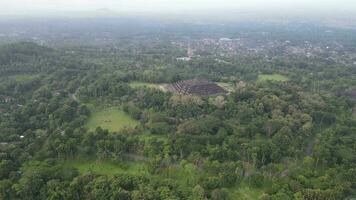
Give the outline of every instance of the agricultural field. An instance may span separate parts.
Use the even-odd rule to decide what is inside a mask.
[[[279,74],[260,74],[258,77],[258,81],[279,81],[284,82],[289,80],[289,78],[283,75]]]
[[[139,122],[131,118],[129,115],[115,107],[109,107],[111,108],[106,108],[102,110],[92,112],[92,113],[85,127],[89,129],[90,130],[94,130],[99,126],[112,132],[118,131],[126,127],[133,127],[138,126]]]

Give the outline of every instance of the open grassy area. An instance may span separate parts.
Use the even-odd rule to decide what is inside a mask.
[[[229,193],[230,199],[234,199],[251,200],[258,200],[261,195],[263,194],[263,190],[261,189],[252,188],[243,184],[240,185],[240,186],[228,189]]]
[[[0,77],[3,79],[7,81],[14,81],[18,82],[29,81],[40,77],[40,75],[23,74],[18,74],[20,75],[15,75]]]
[[[149,83],[145,82],[141,82],[135,81],[134,82],[130,82],[129,84],[132,88],[147,87],[151,87],[153,88],[157,87],[158,84]]]
[[[121,164],[116,164],[109,161],[97,162],[93,160],[83,159],[73,159],[64,161],[64,165],[76,168],[82,174],[92,172],[109,176],[113,176],[116,174],[118,174],[146,175],[153,178],[170,178],[174,180],[178,181],[178,183],[184,187],[189,188],[189,185],[193,185],[197,184],[197,180],[200,175],[198,171],[192,167],[187,167],[187,169],[184,169],[178,165],[173,165],[163,170],[160,175],[152,175],[148,172],[147,165],[143,162],[125,162]],[[230,199],[257,200],[263,193],[263,189],[252,188],[247,185],[243,183],[239,186],[227,189]]]
[[[280,74],[260,74],[258,77],[258,81],[282,81],[282,82],[290,80],[288,78],[288,77],[285,76]]]
[[[169,167],[162,171],[161,176],[166,178],[170,178],[179,182],[179,184],[188,188],[197,184],[198,184],[198,180],[200,176],[201,177],[208,176],[208,174],[204,174],[204,172],[200,171],[193,166],[194,165],[189,164],[185,169],[178,165],[174,165]],[[255,188],[248,186],[246,182],[245,184],[244,182],[238,186],[230,188],[226,188],[228,192],[230,199],[235,200],[235,199],[250,200],[258,200],[260,196],[264,193],[262,189]]]
[[[132,81],[134,82],[130,82],[129,85],[133,88],[139,88],[146,87],[151,88],[158,89],[162,91],[166,91],[166,84],[157,84],[144,82]]]
[[[96,111],[92,111],[92,113],[85,127],[89,129],[90,130],[94,130],[99,126],[110,131],[117,131],[125,127],[134,127],[139,124],[139,122],[133,119],[123,111],[122,111],[115,107],[110,107],[112,108],[106,108],[102,110]]]
[[[77,169],[80,173],[93,172],[110,176],[112,176],[116,174],[128,173],[129,174],[148,174],[147,168],[144,163],[134,162],[127,162],[123,164],[116,164],[112,162],[106,161],[101,162],[97,162],[93,160],[75,159],[71,160],[65,161],[65,165],[73,167]]]
[[[225,90],[229,92],[233,92],[235,89],[234,85],[232,83],[220,82],[215,83],[217,84],[221,87],[225,89]]]
[[[145,132],[147,133],[138,134],[132,137],[134,137],[138,139],[143,142],[146,142],[152,139],[154,139],[162,141],[167,141],[168,137],[165,135],[158,135],[152,134]]]

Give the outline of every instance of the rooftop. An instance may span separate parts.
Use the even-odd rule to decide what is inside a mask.
[[[171,88],[172,92],[187,95],[193,95],[206,96],[210,95],[223,94],[228,93],[224,89],[215,83],[211,81],[204,79],[192,79],[188,80],[185,80],[179,81],[171,85]]]

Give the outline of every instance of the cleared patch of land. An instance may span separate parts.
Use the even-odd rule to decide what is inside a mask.
[[[263,190],[250,187],[244,184],[242,184],[238,187],[230,188],[228,189],[230,198],[233,199],[239,199],[258,200],[261,195],[263,194]]]
[[[99,126],[110,131],[118,131],[125,127],[134,127],[139,124],[139,122],[131,118],[129,115],[115,107],[110,107],[112,108],[106,108],[102,110],[96,111],[92,111],[92,113],[85,127],[89,129],[90,130],[94,130]]]
[[[4,77],[4,80],[9,81],[13,81],[20,82],[33,80],[40,77],[40,75],[34,75],[22,74],[20,75],[13,75]]]
[[[289,78],[283,75],[279,74],[260,74],[258,77],[258,81],[282,81],[280,82],[288,81],[289,79]]]
[[[184,169],[180,165],[174,164],[166,168],[162,171],[160,175],[152,175],[148,172],[147,163],[138,161],[125,162],[118,164],[113,163],[115,162],[107,161],[98,162],[90,159],[73,159],[64,161],[65,165],[75,168],[82,174],[92,172],[109,176],[113,176],[116,174],[124,174],[141,175],[145,175],[149,177],[158,177],[169,178],[175,180],[180,183],[183,187],[190,188],[203,174],[198,170],[191,164],[188,164]],[[263,189],[259,189],[250,187],[245,183],[243,183],[239,186],[233,187],[227,189],[230,199],[239,199],[258,200],[263,193]]]
[[[147,87],[154,88],[158,86],[158,84],[143,82],[133,81],[135,82],[130,82],[129,85],[133,88]]]
[[[234,85],[232,83],[220,82],[216,82],[216,84],[217,84],[224,89],[229,92],[233,92],[235,89]]]
[[[168,90],[166,88],[167,84],[158,84],[152,83],[142,82],[134,81],[129,83],[130,87],[137,89],[135,88],[141,88],[145,87],[157,89],[165,92]]]
[[[135,136],[140,140],[144,142],[146,141],[146,142],[152,139],[156,139],[162,141],[167,141],[168,139],[165,135],[161,135],[147,134],[139,134]]]
[[[130,174],[148,174],[147,168],[145,164],[144,163],[134,162],[126,162],[123,164],[116,164],[112,162],[106,161],[101,162],[97,162],[93,160],[74,159],[72,160],[65,161],[65,165],[73,167],[77,169],[81,173],[93,172],[110,176],[112,176],[116,174],[121,174],[125,173]]]

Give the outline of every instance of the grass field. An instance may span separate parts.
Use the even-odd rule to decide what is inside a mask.
[[[143,162],[126,162],[122,164],[116,164],[109,161],[97,162],[93,160],[79,159],[74,159],[70,160],[64,161],[64,165],[75,168],[82,174],[92,172],[109,176],[113,176],[116,174],[124,174],[141,175],[145,175],[152,178],[170,178],[179,182],[179,184],[185,187],[189,188],[189,185],[194,185],[198,183],[199,172],[192,168],[184,170],[183,168],[178,165],[171,166],[162,171],[160,175],[152,175],[148,172],[147,165]],[[239,186],[233,187],[227,189],[230,199],[257,200],[263,194],[263,190],[249,187],[244,182]]]
[[[139,134],[134,137],[136,137],[141,141],[146,142],[152,139],[154,139],[162,141],[166,141],[168,140],[167,136],[163,135],[146,134],[145,134]]]
[[[188,187],[194,185],[198,184],[199,177],[203,177],[208,175],[194,168],[193,165],[190,165],[189,169],[183,169],[182,167],[178,166],[172,166],[165,169],[160,176],[167,178],[170,178],[179,182],[180,185]],[[256,200],[260,199],[259,198],[263,193],[263,189],[252,188],[245,183],[243,182],[241,185],[227,189],[230,199]]]
[[[133,88],[145,87],[149,87],[154,88],[158,86],[158,84],[149,83],[143,82],[133,81],[135,82],[130,82],[129,85]]]
[[[258,77],[258,81],[280,81],[282,82],[290,80],[288,78],[288,77],[285,76],[280,74],[260,74]]]
[[[12,80],[17,82],[28,81],[41,77],[38,75],[22,74],[20,75],[14,75],[3,77],[7,80]]]
[[[235,89],[234,85],[232,83],[220,82],[215,83],[217,84],[221,87],[225,89],[225,90],[229,92],[233,92]]]
[[[135,82],[130,82],[129,85],[133,88],[139,88],[146,87],[151,88],[158,89],[162,91],[166,91],[166,84],[158,84],[143,82],[133,81]]]
[[[112,176],[116,174],[121,174],[125,173],[130,174],[148,174],[147,168],[144,163],[134,162],[127,162],[124,164],[117,164],[107,161],[102,162],[98,162],[91,160],[74,159],[72,160],[65,161],[65,165],[73,167],[77,169],[80,173],[93,172],[110,176]]]
[[[252,188],[243,184],[242,184],[238,187],[228,189],[230,198],[233,199],[254,200],[258,200],[261,195],[263,194],[263,190]]]
[[[92,113],[85,127],[89,129],[90,130],[94,130],[99,126],[110,131],[118,131],[125,127],[134,127],[139,124],[139,122],[133,119],[123,111],[119,110],[115,107],[110,107],[112,108],[106,108],[102,110],[98,111],[92,111]]]

